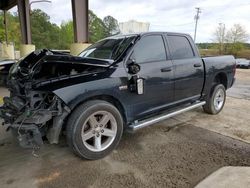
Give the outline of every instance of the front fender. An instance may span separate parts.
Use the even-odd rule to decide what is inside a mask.
[[[69,86],[55,90],[52,92],[57,96],[64,101],[64,102],[71,110],[75,108],[78,104],[92,97],[104,95],[110,96],[119,100],[121,104],[125,104],[125,101],[123,101],[122,93],[120,92],[124,92],[119,90],[119,86],[126,84],[127,84],[127,78],[123,77],[125,78],[109,78],[98,80],[87,82]]]

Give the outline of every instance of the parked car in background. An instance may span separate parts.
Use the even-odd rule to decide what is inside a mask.
[[[4,61],[0,61],[0,86],[6,86],[7,83],[7,79],[10,68],[16,61],[14,60],[2,60]]]
[[[236,59],[236,64],[237,68],[248,68],[246,69],[250,68],[250,60],[244,59],[246,58],[240,58]]]

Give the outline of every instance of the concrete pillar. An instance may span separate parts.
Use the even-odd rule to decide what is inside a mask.
[[[15,59],[20,59],[21,58],[20,54],[20,50],[15,50]]]
[[[70,50],[70,54],[73,55],[77,56],[78,55],[85,49],[92,44],[86,43],[73,43],[72,45],[71,43]]]
[[[2,45],[1,43],[0,50],[0,59],[5,59],[14,60],[15,58],[14,45],[12,44],[3,43]]]
[[[89,46],[88,41],[88,0],[71,0],[72,2],[72,14],[73,18],[74,36],[74,43],[71,45],[70,50],[71,55],[77,55]]]
[[[18,5],[18,9],[20,24],[21,29],[22,43],[25,44],[31,44],[31,35],[30,18],[30,13],[29,4],[29,0],[19,0],[17,1]]]
[[[73,19],[74,35],[74,42],[77,43],[88,43],[88,0],[71,0],[72,2],[72,15]]]
[[[20,47],[20,55],[21,57],[25,56],[34,51],[35,51],[35,45],[29,44],[21,44]]]
[[[34,51],[36,46],[32,45],[31,36],[30,15],[30,7],[29,0],[17,0],[18,9],[20,24],[21,29],[22,43],[20,47],[20,56],[22,57]]]

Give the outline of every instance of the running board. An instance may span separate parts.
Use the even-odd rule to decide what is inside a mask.
[[[204,101],[201,102],[196,102],[195,104],[191,104],[190,106],[183,108],[179,110],[174,111],[166,114],[162,114],[155,117],[140,121],[134,123],[129,126],[128,130],[129,132],[133,132],[137,130],[148,126],[159,122],[165,120],[169,118],[188,111],[204,105],[207,103]]]

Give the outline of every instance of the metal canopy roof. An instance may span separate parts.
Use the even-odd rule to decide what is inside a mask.
[[[17,0],[0,0],[0,10],[8,10],[15,6],[16,4],[17,6]]]

